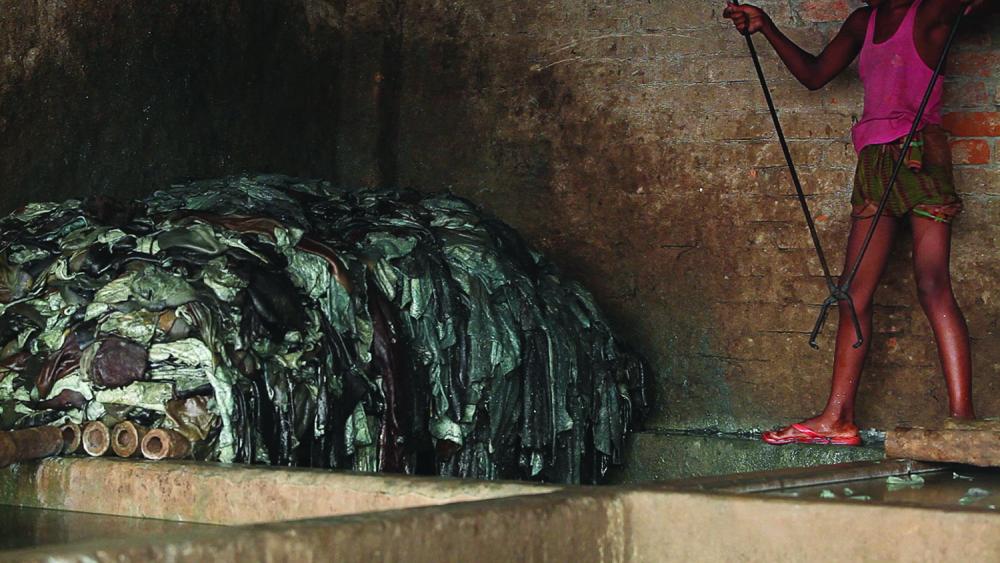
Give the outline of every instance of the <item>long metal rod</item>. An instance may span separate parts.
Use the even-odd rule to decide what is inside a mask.
[[[824,320],[831,303],[830,300],[834,295],[839,297],[832,302],[843,300],[849,304],[851,311],[859,346],[863,338],[860,323],[852,301],[846,296],[838,296],[838,285],[832,275],[799,177],[770,91],[751,34],[745,33],[745,37],[752,60],[769,109],[778,140],[787,164],[800,206],[803,212],[815,250],[823,272],[824,279],[831,297],[824,302],[821,308],[821,316]],[[818,326],[811,332],[809,343],[812,348],[818,348],[816,341],[819,330]],[[733,0],[734,5],[738,5],[738,0]]]
[[[935,86],[941,74],[965,13],[961,11],[952,26],[940,58],[936,66],[909,133],[905,139],[888,184],[880,200],[876,214],[867,232],[859,254],[842,285],[834,283],[821,243],[789,150],[780,123],[751,35],[745,34],[746,41],[773,120],[776,132],[788,165],[798,198],[806,219],[830,294],[822,305],[816,322],[810,336],[809,343],[812,348],[818,348],[816,341],[828,315],[831,306],[841,301],[846,302],[849,308],[856,338],[853,347],[857,349],[863,345],[864,338],[856,308],[850,295],[850,287],[858,272],[869,247],[874,234],[906,158],[907,153],[917,133]],[[738,0],[733,0],[734,4],[738,5]]]

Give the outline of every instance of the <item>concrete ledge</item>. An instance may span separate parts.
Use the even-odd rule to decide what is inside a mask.
[[[663,480],[679,479],[764,471],[777,469],[816,466],[861,461],[880,460],[884,458],[883,448],[876,446],[850,447],[790,445],[775,447],[756,440],[710,436],[642,432],[632,436],[629,443],[624,467],[616,470],[611,476],[613,483],[627,484]]]
[[[1000,514],[967,506],[946,510],[813,499],[664,490],[662,485],[624,489],[575,487],[551,493],[366,514],[257,525],[79,543],[0,553],[0,561],[113,561],[122,563],[153,561],[392,561],[601,561],[783,561],[787,560],[836,561],[852,560],[979,561],[995,559],[1000,550]],[[887,464],[886,471],[904,471],[900,461]]]
[[[973,421],[965,423],[964,428],[908,428],[900,427],[887,433],[886,450],[890,455],[928,461],[959,463],[984,467],[1000,467],[1000,429],[995,421]]]
[[[953,511],[857,503],[773,498],[751,495],[738,496],[705,494],[633,492],[625,500],[629,540],[627,561],[762,561],[994,561],[1000,551],[1000,516],[986,511]]]
[[[106,458],[52,458],[13,466],[0,470],[0,504],[192,522],[234,525],[390,510],[520,495],[540,494],[560,490],[555,486],[519,483],[343,473],[320,470],[279,468],[199,462],[153,462]]]
[[[346,517],[241,527],[225,530],[107,542],[95,542],[1,553],[0,561],[114,561],[118,562],[251,561],[330,561],[347,562],[394,561],[420,562],[459,561],[625,561],[624,507],[618,494],[591,490],[586,493],[558,493]]]

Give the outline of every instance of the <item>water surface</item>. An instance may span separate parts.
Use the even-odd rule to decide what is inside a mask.
[[[135,518],[78,512],[0,505],[0,551],[106,539],[113,539],[186,532],[219,527],[211,524],[198,524],[152,519]]]

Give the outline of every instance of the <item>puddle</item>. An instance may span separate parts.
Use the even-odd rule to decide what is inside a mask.
[[[123,538],[186,532],[220,527],[207,524],[197,524],[150,519],[134,518],[77,512],[0,505],[0,551],[70,543],[81,541],[97,541],[115,538]]]
[[[963,468],[957,471],[944,471],[907,476],[859,480],[842,483],[793,488],[758,493],[773,496],[784,496],[802,499],[812,498],[831,500],[867,502],[889,505],[900,505],[939,508],[966,508],[986,510],[1000,510],[1000,470]]]

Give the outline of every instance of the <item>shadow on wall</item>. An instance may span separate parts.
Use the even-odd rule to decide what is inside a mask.
[[[667,416],[697,427],[733,427],[729,380],[739,380],[743,367],[716,350],[711,319],[713,293],[733,262],[723,255],[709,256],[708,249],[723,242],[727,234],[717,230],[717,210],[727,204],[718,190],[708,190],[700,174],[712,162],[693,160],[684,148],[660,143],[643,130],[657,109],[655,99],[637,100],[631,85],[642,80],[612,57],[626,57],[624,52],[587,62],[562,34],[585,36],[596,33],[560,20],[546,27],[560,7],[418,4],[424,10],[408,5],[404,38],[404,92],[400,135],[401,179],[404,185],[445,187],[485,205],[521,231],[574,279],[581,280],[596,296],[620,334],[650,360],[657,374],[654,425],[662,424]],[[690,206],[692,191],[702,200]]]
[[[336,150],[345,121],[341,94],[345,89],[358,90],[352,75],[340,71],[343,59],[368,52],[365,40],[378,45],[378,36],[359,34],[351,54],[345,55],[343,35],[323,26],[308,32],[303,13],[279,2],[212,2],[174,1],[156,5],[138,1],[104,3],[74,2],[11,3],[0,18],[0,31],[7,40],[8,62],[0,71],[0,169],[5,184],[3,208],[6,212],[29,200],[60,199],[104,192],[126,197],[142,195],[181,176],[219,176],[252,168],[337,179],[339,158],[353,156]]]
[[[658,410],[653,424],[662,428],[740,430],[801,420],[821,408],[828,392],[835,322],[828,322],[817,353],[806,342],[826,292],[804,222],[792,191],[742,38],[720,19],[721,7],[691,0],[641,3],[555,2],[544,4],[410,2],[406,5],[400,147],[402,184],[447,187],[489,206],[593,291],[621,331],[649,357],[658,373]],[[851,70],[820,92],[807,92],[768,51],[763,58],[832,264],[838,272],[849,223],[849,197],[856,158],[848,136],[853,119],[861,110],[861,84]],[[931,338],[914,295],[908,241],[898,244],[876,307],[877,336],[859,405],[859,424],[885,428],[900,422],[929,423],[945,415],[946,401]],[[952,90],[982,92],[1000,87],[1000,82],[984,83],[975,61],[990,60],[999,44],[994,27],[981,22],[964,32]],[[810,3],[796,1],[773,6],[776,19],[808,48],[816,52],[840,25]],[[996,199],[968,181],[962,187],[978,205],[962,220],[967,246],[955,252],[959,263],[992,250],[984,241],[994,238]],[[992,346],[978,344],[976,390],[984,413],[999,408],[991,375],[999,357]],[[959,282],[960,299],[992,291],[995,267],[980,261]],[[968,311],[975,338],[995,340],[988,308]],[[980,95],[954,104],[988,112]],[[969,170],[996,178],[995,164]]]
[[[95,5],[75,0],[17,4],[0,16],[0,26],[9,56],[0,72],[0,166],[5,188],[0,212],[7,212],[29,201],[54,200],[98,194],[137,197],[184,177],[216,177],[255,169],[328,179],[343,185],[399,185],[452,190],[483,205],[520,230],[568,272],[594,292],[626,340],[633,341],[663,375],[664,404],[694,397],[698,417],[708,413],[710,425],[729,412],[727,378],[740,371],[712,349],[708,303],[697,289],[702,279],[722,279],[721,260],[704,260],[717,235],[706,223],[708,208],[686,210],[686,220],[664,220],[662,186],[690,188],[695,165],[676,151],[637,141],[631,120],[611,108],[631,102],[612,85],[627,78],[623,69],[590,65],[538,67],[538,42],[469,34],[470,17],[490,8],[388,0],[253,2],[239,0],[211,3],[177,0],[156,6],[134,1]],[[529,18],[538,7],[518,7],[519,17]],[[687,386],[696,373],[701,384]]]

